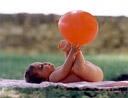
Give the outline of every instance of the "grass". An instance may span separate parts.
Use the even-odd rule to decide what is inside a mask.
[[[0,78],[17,79],[24,79],[24,73],[29,64],[33,63],[34,62],[49,62],[53,63],[57,67],[63,64],[65,57],[64,59],[64,55],[48,54],[42,54],[34,56],[30,55],[14,54],[0,53]],[[106,81],[111,80],[119,76],[124,73],[128,73],[128,55],[109,55],[102,54],[98,55],[87,55],[86,54],[85,59],[95,64],[100,67],[103,71],[104,75],[104,80]]]
[[[17,79],[24,79],[24,73],[29,64],[33,63],[34,62],[45,62],[43,61],[54,63],[56,67],[62,65],[64,61],[64,55],[49,54],[49,53],[37,55],[30,55],[16,54],[0,53],[0,78]],[[101,92],[97,93],[89,92],[68,91],[60,88],[53,89],[51,86],[50,88],[42,89],[34,89],[30,88],[22,89],[7,89],[3,90],[7,93],[2,93],[2,89],[0,89],[0,98],[14,98],[12,97],[19,98],[90,98],[87,96],[91,96],[97,98],[114,98],[116,95],[116,98],[124,97],[128,94],[124,92],[123,95],[121,92],[115,93],[117,92]],[[95,64],[100,67],[103,71],[104,75],[104,80],[107,81],[112,80],[124,73],[128,73],[128,55],[112,55],[101,54],[97,55],[85,55],[85,59]],[[110,96],[112,97],[109,97]]]
[[[104,91],[106,90],[102,91],[96,91],[98,92],[90,91],[79,91],[67,90],[63,88],[56,88],[56,89],[51,86],[50,87],[42,89],[43,88],[24,88],[26,89],[20,88],[5,88],[3,92],[0,92],[0,98],[126,98],[128,97],[127,92],[120,92]],[[5,92],[7,93],[4,93]]]
[[[42,62],[46,61],[47,62],[51,62],[55,64],[56,66],[56,67],[62,64],[64,59],[64,57],[61,57],[53,55],[44,54],[36,56],[25,55],[19,54],[12,54],[0,53],[0,78],[4,78],[15,79],[23,79],[24,77],[24,73],[29,64],[33,63],[34,62]]]

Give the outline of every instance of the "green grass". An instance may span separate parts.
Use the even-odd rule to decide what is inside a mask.
[[[62,64],[64,59],[64,57],[57,56],[53,55],[44,54],[36,56],[25,55],[19,54],[14,54],[0,53],[0,78],[4,78],[15,79],[23,79],[24,77],[24,73],[29,64],[33,63],[34,62],[51,62],[55,64],[56,66],[56,67]]]
[[[33,63],[34,62],[50,62],[54,64],[55,64],[56,67],[62,65],[64,61],[64,55],[48,54],[43,54],[34,56],[18,54],[14,54],[0,53],[0,78],[17,79],[24,79],[24,73],[29,64]],[[85,59],[95,64],[100,67],[103,71],[104,75],[104,79],[105,81],[114,79],[115,78],[124,73],[128,73],[128,55],[109,55],[102,54],[98,55],[87,55],[86,54]]]
[[[71,90],[67,90],[63,88],[58,87],[58,88],[55,89],[55,88],[51,86],[47,88],[5,88],[4,91],[5,92],[7,93],[0,93],[0,98],[128,98],[128,96],[127,92],[119,92],[105,91],[107,90],[101,91],[96,91],[98,92],[92,91],[83,91]]]

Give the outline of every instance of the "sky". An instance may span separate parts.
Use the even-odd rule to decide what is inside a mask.
[[[67,12],[74,10],[83,10],[88,12],[92,14],[92,15],[99,16],[128,16],[128,0],[0,0],[0,13],[12,13],[10,14],[17,13],[35,13],[52,14],[57,14],[62,15],[66,13]]]

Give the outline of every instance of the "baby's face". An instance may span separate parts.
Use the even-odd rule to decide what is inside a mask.
[[[53,64],[49,62],[45,62],[43,63],[39,62],[35,62],[35,63],[30,64],[33,66],[34,66],[34,72],[38,74],[40,76],[38,77],[45,78],[47,80],[48,80],[50,75],[55,69],[54,64]]]

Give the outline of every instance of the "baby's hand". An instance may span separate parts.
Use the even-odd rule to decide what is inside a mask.
[[[58,48],[63,48],[62,51],[67,52],[69,52],[71,48],[71,44],[69,43],[65,40],[61,40],[59,43]]]
[[[58,45],[58,48],[64,48],[67,43],[67,41],[65,40],[61,40]]]
[[[78,44],[74,44],[72,43],[70,52],[72,53],[70,54],[74,54],[77,55],[77,54],[81,49],[79,45]]]

